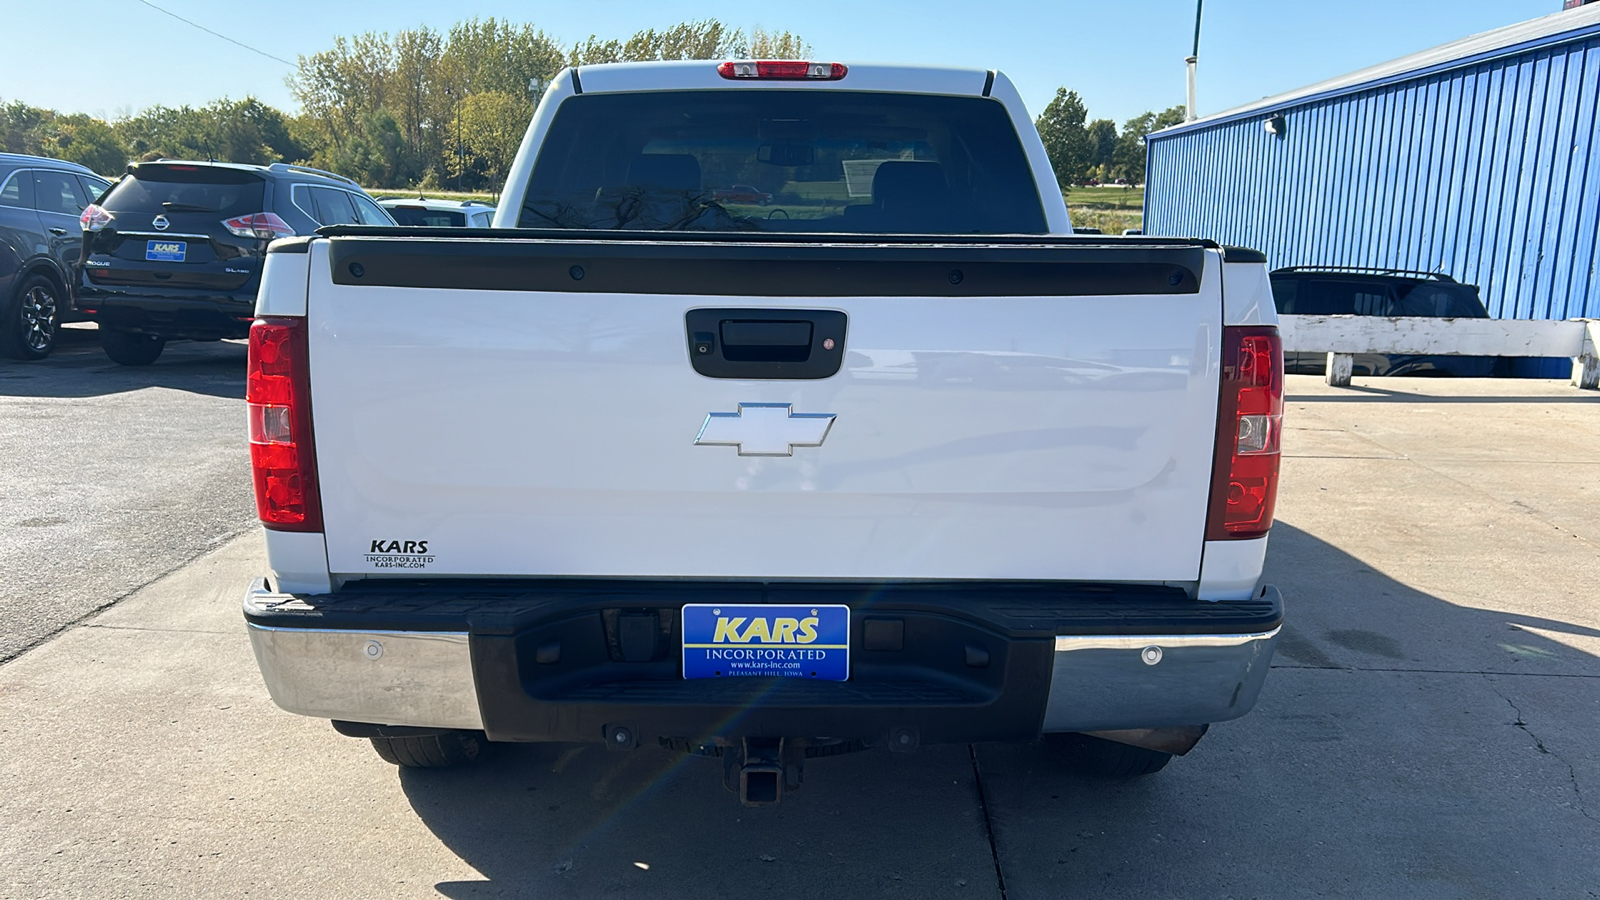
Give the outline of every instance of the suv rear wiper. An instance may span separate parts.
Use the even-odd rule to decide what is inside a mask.
[[[218,212],[219,210],[209,207],[191,204],[179,203],[168,201],[161,204],[166,211],[173,212]]]

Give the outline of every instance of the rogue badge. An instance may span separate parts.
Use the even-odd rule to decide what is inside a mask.
[[[817,413],[793,413],[791,403],[739,403],[737,413],[715,412],[709,413],[695,441],[695,445],[735,446],[739,456],[792,457],[794,447],[820,446],[825,439],[835,418],[835,414]]]

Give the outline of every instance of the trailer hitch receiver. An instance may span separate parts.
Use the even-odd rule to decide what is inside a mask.
[[[772,806],[780,802],[785,792],[798,789],[802,780],[803,750],[784,738],[760,737],[744,737],[737,748],[729,747],[724,753],[724,784],[738,794],[741,804],[749,807]]]

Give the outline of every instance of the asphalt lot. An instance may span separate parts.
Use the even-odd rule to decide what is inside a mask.
[[[259,681],[237,610],[241,589],[264,568],[253,530],[240,436],[238,347],[192,345],[144,372],[115,371],[92,352],[69,351],[41,366],[0,368],[3,637],[13,647],[79,622],[0,667],[0,897],[376,896],[395,897],[996,897],[1596,896],[1600,881],[1600,515],[1600,398],[1557,383],[1357,379],[1355,390],[1333,391],[1312,377],[1291,377],[1284,479],[1268,571],[1290,602],[1290,623],[1258,709],[1248,718],[1216,727],[1194,752],[1155,777],[1123,784],[1066,774],[1037,746],[932,747],[907,756],[873,752],[812,763],[805,788],[773,810],[744,810],[721,788],[716,764],[653,750],[614,754],[589,746],[508,746],[473,770],[401,773],[323,723],[277,712]],[[31,517],[65,519],[52,543],[29,543]],[[71,460],[44,477],[27,461]]]
[[[63,329],[63,346],[43,364],[0,360],[0,623],[0,663],[68,624],[150,582],[254,524],[243,409],[245,347],[242,342],[171,344],[154,367],[130,368],[115,365],[101,352],[92,327]]]

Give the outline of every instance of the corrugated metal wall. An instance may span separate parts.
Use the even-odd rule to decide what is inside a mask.
[[[1503,318],[1600,317],[1600,135],[1596,135],[1600,88],[1600,36],[1352,93],[1150,138],[1144,227],[1147,234],[1204,237],[1263,250],[1273,267],[1316,264],[1383,267],[1443,272],[1479,287],[1492,316]],[[1286,116],[1286,134],[1267,134],[1263,122],[1274,111]]]

